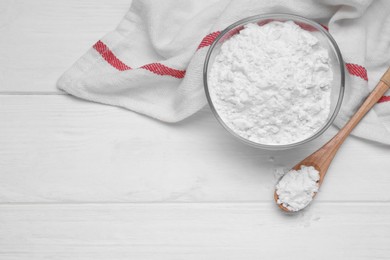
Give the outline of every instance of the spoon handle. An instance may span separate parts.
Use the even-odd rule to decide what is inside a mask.
[[[337,150],[343,142],[348,136],[355,127],[372,107],[373,107],[389,88],[390,86],[390,67],[382,77],[377,85],[357,111],[347,123],[327,144],[331,143],[333,147]]]
[[[335,155],[341,145],[351,132],[354,128],[364,116],[378,101],[389,88],[390,86],[390,67],[383,76],[375,88],[366,99],[357,111],[347,123],[334,137],[318,150],[306,158],[295,166],[294,169],[296,170],[300,168],[300,165],[311,165],[316,167],[320,172],[320,184],[321,184],[329,166]]]

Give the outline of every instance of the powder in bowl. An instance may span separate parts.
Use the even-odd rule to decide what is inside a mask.
[[[328,52],[314,35],[300,27],[292,21],[282,22],[275,21],[261,26],[254,24],[247,24],[240,32],[224,42],[215,58],[210,71],[209,79],[209,93],[214,107],[224,123],[239,136],[256,143],[272,145],[273,144],[289,144],[303,140],[311,136],[323,126],[329,116],[330,108],[330,94],[333,75]]]

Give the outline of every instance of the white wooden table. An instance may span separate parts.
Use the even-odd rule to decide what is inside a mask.
[[[176,125],[164,124],[122,109],[78,100],[57,90],[55,84],[58,77],[80,56],[101,37],[116,26],[130,5],[129,0],[69,0],[63,1],[39,0],[1,0],[0,5],[0,259],[250,259],[390,259],[390,151],[388,147],[350,137],[341,149],[314,204],[304,211],[293,216],[284,215],[274,204],[272,197],[276,177],[273,170],[278,167],[289,167],[319,147],[337,131],[334,127],[328,130],[320,139],[293,151],[272,152],[259,150],[243,145],[232,138],[220,127],[207,108],[185,121]]]

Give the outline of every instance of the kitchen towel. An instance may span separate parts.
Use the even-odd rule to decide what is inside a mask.
[[[263,1],[241,0],[163,0],[134,0],[130,9],[116,29],[95,43],[58,81],[58,88],[72,95],[88,100],[121,107],[167,122],[177,122],[190,116],[207,104],[203,88],[202,75],[203,65],[208,48],[221,31],[229,25],[241,19],[254,15],[272,13],[288,13],[303,16],[316,21],[328,27],[329,31],[338,43],[345,61],[347,70],[345,99],[335,123],[338,127],[343,126],[376,84],[382,75],[390,65],[390,1],[382,0],[312,0],[308,1],[284,0]],[[352,133],[357,136],[390,145],[390,93],[387,93]]]

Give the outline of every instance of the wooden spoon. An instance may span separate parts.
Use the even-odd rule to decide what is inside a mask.
[[[320,178],[318,182],[319,188],[324,179],[326,173],[335,155],[339,148],[354,128],[360,121],[364,116],[378,101],[390,87],[390,67],[382,77],[377,85],[354,115],[348,122],[332,139],[319,149],[315,152],[297,164],[291,169],[298,170],[301,168],[301,165],[308,166],[312,166],[319,172]],[[277,204],[282,210],[290,212],[290,210],[285,207],[281,204]],[[274,198],[277,203],[278,196],[275,189]]]

